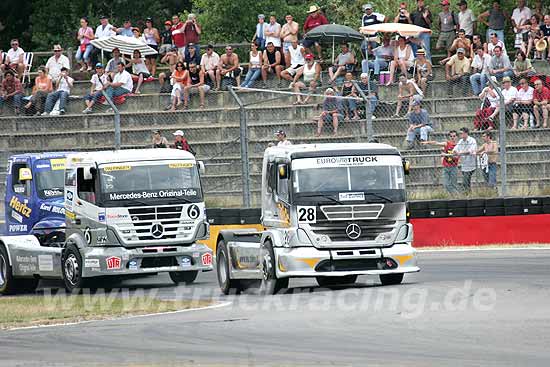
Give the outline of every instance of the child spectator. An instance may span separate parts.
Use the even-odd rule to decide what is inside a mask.
[[[159,48],[159,54],[161,57],[172,50],[173,44],[172,39],[172,35],[171,31],[172,23],[170,20],[168,20],[164,22],[164,24],[165,30],[160,33],[161,44]]]
[[[448,139],[446,142],[428,141],[420,142],[424,145],[433,145],[441,147],[442,153],[441,151],[443,170],[443,185],[445,189],[449,194],[454,195],[458,194],[457,180],[458,172],[458,158],[453,155],[453,150],[457,143],[457,131],[451,130],[448,134]]]
[[[477,150],[477,154],[479,157],[479,164],[483,174],[486,182],[489,188],[495,189],[497,181],[497,168],[498,148],[498,144],[493,140],[493,136],[491,132],[485,132],[481,135],[484,142],[482,146]]]
[[[65,114],[65,106],[67,102],[72,87],[74,82],[74,79],[68,75],[69,71],[67,68],[63,67],[60,74],[58,78],[55,82],[56,88],[56,92],[50,92],[47,96],[45,104],[45,112],[41,115],[45,115],[49,114],[52,115]],[[53,111],[54,106],[59,99],[59,112]]]
[[[196,155],[195,151],[193,150],[187,140],[184,136],[184,134],[182,130],[178,130],[173,133],[175,137],[175,141],[171,148],[175,149],[184,150],[189,152],[194,155]]]
[[[90,81],[91,83],[90,93],[84,97],[86,108],[81,112],[85,114],[92,113],[92,109],[94,105],[103,95],[102,91],[108,86],[108,77],[101,63],[97,63],[95,66],[96,73],[92,75],[92,77]]]

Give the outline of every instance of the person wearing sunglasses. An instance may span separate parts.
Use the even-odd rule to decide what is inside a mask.
[[[25,62],[24,58],[25,56],[25,52],[19,45],[19,41],[16,39],[12,39],[10,44],[11,48],[7,51],[5,61],[0,67],[2,74],[5,70],[10,69],[17,72],[19,80],[23,76],[25,68]]]
[[[53,48],[54,55],[49,58],[45,66],[48,73],[51,76],[54,83],[58,80],[61,73],[62,68],[70,69],[70,65],[68,57],[62,54],[62,49],[60,45],[56,44]]]

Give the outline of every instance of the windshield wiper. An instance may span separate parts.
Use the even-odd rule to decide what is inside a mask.
[[[310,194],[308,195],[302,195],[298,196],[301,198],[308,197],[310,198],[315,197],[320,197],[328,199],[336,203],[341,205],[345,205],[345,204],[329,195],[325,194]]]
[[[380,194],[368,192],[364,192],[365,195],[375,196],[375,197],[388,201],[388,202],[393,203],[393,200],[390,198],[386,196]]]

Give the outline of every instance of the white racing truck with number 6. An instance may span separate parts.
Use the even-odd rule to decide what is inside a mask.
[[[288,286],[291,277],[315,277],[320,286],[333,286],[354,283],[359,275],[378,275],[383,285],[400,284],[405,273],[418,272],[415,250],[412,246],[413,229],[407,218],[406,196],[404,175],[408,173],[408,164],[394,147],[382,144],[356,144],[295,145],[269,148],[264,153],[262,175],[262,224],[265,230],[231,230],[221,231],[217,240],[217,273],[220,286],[224,293],[238,292],[254,281],[260,280],[260,293],[273,294]]]

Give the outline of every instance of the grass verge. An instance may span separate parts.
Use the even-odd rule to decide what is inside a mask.
[[[9,329],[19,327],[58,324],[107,319],[166,312],[178,311],[188,309],[209,306],[213,302],[200,300],[191,300],[169,301],[147,296],[121,295],[113,291],[112,293],[70,295],[62,294],[50,294],[27,296],[0,297],[0,329]]]

